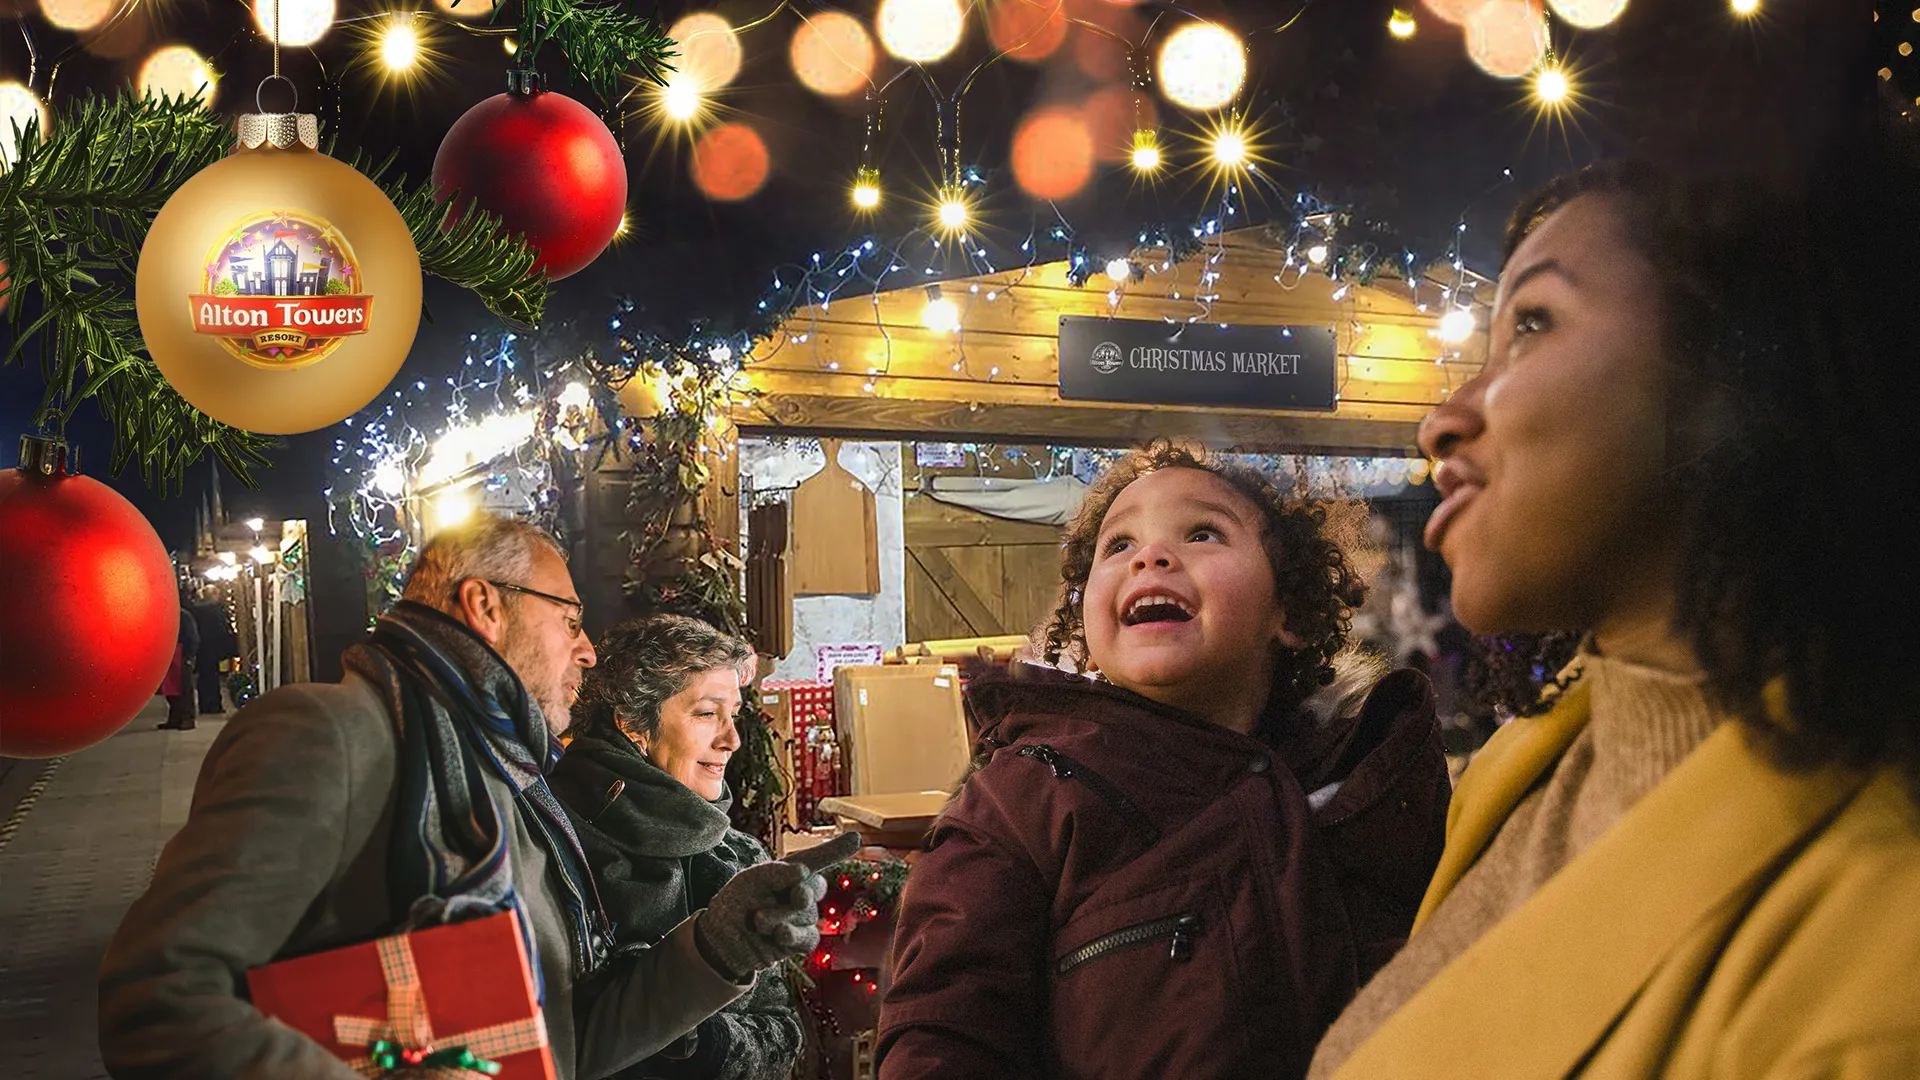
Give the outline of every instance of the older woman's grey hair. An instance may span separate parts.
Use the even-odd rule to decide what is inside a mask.
[[[753,652],[747,644],[699,620],[673,614],[625,621],[608,632],[598,645],[598,665],[587,670],[571,719],[576,732],[607,739],[619,730],[636,737],[653,737],[658,731],[662,704],[686,689],[697,675],[723,667],[744,674]]]

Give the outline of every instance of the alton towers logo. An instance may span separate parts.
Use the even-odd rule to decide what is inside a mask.
[[[1103,342],[1093,350],[1090,360],[1091,365],[1099,374],[1110,375],[1124,365],[1124,354],[1119,346],[1111,342]]]
[[[217,337],[228,353],[254,367],[285,370],[307,366],[329,356],[347,337],[368,331],[373,297],[366,295],[358,261],[346,239],[324,219],[295,210],[267,210],[246,215],[215,240],[204,263],[204,291],[190,295],[194,331]]]

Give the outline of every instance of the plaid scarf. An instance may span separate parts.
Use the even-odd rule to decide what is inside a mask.
[[[397,727],[400,749],[395,824],[387,869],[397,909],[406,912],[403,931],[489,914],[519,906],[501,813],[486,787],[483,770],[492,770],[515,792],[514,807],[531,835],[545,848],[563,887],[563,905],[569,917],[576,975],[594,970],[605,956],[605,917],[577,835],[544,779],[562,752],[539,707],[516,674],[488,644],[460,622],[426,605],[404,600],[379,619],[369,640],[346,651],[344,665],[379,688]],[[523,912],[523,935],[538,973],[537,951]]]

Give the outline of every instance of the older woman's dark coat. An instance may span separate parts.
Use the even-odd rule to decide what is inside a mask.
[[[726,799],[710,802],[649,762],[623,734],[608,737],[586,733],[574,740],[548,781],[572,819],[600,888],[601,897],[620,944],[652,944],[692,913],[705,907],[716,891],[739,870],[770,858],[759,841],[730,827]],[[620,1080],[781,1080],[789,1075],[800,1046],[801,1028],[793,993],[777,970],[762,972],[751,991],[699,1025],[692,1055],[677,1059],[659,1055],[618,1075]]]

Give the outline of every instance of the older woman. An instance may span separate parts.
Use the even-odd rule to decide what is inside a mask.
[[[737,871],[769,858],[759,841],[729,827],[725,768],[740,743],[733,723],[753,652],[746,644],[694,619],[661,615],[619,625],[601,641],[598,665],[588,671],[572,713],[576,736],[549,780],[578,830],[620,944],[651,944],[704,905]],[[620,1074],[621,1080],[779,1080],[789,1075],[802,1034],[792,992],[776,972],[763,972],[751,992],[700,1025],[691,1039]]]

